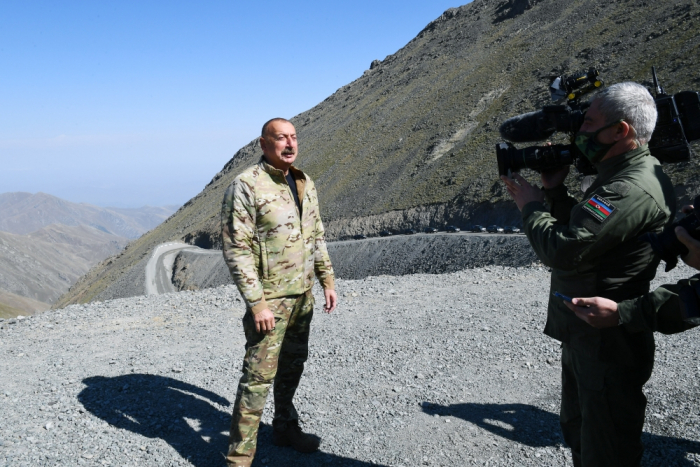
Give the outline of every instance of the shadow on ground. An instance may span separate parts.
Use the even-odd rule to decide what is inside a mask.
[[[176,450],[180,456],[196,467],[224,466],[224,454],[227,449],[228,431],[230,420],[230,401],[212,392],[182,381],[163,376],[140,374],[129,374],[115,377],[94,376],[82,380],[86,387],[78,395],[79,402],[91,413],[115,427],[131,431],[149,438],[161,438]],[[278,448],[271,445],[272,431],[270,426],[261,423],[259,438],[259,447],[253,467],[261,467],[265,465],[285,467],[334,465],[353,467],[377,465],[321,452],[308,455],[300,454],[288,448]],[[225,411],[216,406],[227,407]]]
[[[554,446],[558,443],[564,443],[560,433],[558,416],[530,405],[522,404],[485,404],[467,403],[444,406],[428,403],[423,403],[423,412],[431,415],[450,416],[463,419],[504,438],[532,447],[539,447]]]
[[[537,448],[563,444],[563,439],[561,435],[558,415],[531,405],[521,404],[488,404],[466,403],[443,406],[426,402],[422,404],[423,412],[430,415],[451,416],[465,420],[506,439]],[[685,457],[689,454],[700,454],[700,443],[696,441],[647,433],[642,434],[645,451],[642,465],[649,466],[656,465],[689,467],[699,465]]]
[[[261,467],[265,466],[274,467],[318,467],[322,466],[365,467],[382,467],[382,465],[374,463],[356,460],[322,452],[322,451],[309,455],[297,453],[289,448],[281,448],[277,447],[272,444],[272,425],[261,424],[258,437],[258,450],[254,461],[251,467]],[[318,434],[322,436],[323,432]]]

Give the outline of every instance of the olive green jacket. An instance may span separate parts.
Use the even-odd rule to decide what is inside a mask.
[[[569,197],[563,185],[545,192],[550,209],[540,202],[529,202],[522,211],[525,232],[539,259],[547,266],[552,268],[550,293],[556,291],[571,297],[601,296],[618,302],[647,293],[660,260],[639,236],[647,232],[660,232],[668,224],[675,209],[675,197],[671,181],[663,172],[657,159],[650,155],[647,146],[642,147],[600,162],[596,167],[599,174],[585,193],[582,203]],[[601,330],[596,329],[579,319],[560,299],[550,295],[545,333],[569,345],[572,350],[584,353],[593,358],[614,358],[622,364],[638,364],[639,352],[653,354],[653,338],[651,333],[640,336],[627,332],[623,326]]]
[[[301,214],[283,172],[261,159],[259,163],[247,169],[237,176],[225,192],[221,214],[223,255],[232,277],[248,307],[256,314],[267,308],[266,299],[303,294],[312,287],[315,273],[325,290],[334,288],[334,273],[325,243],[316,189],[308,176],[294,167],[289,168],[295,180],[302,209]]]
[[[695,313],[688,313],[687,308],[697,312],[700,301],[698,296],[700,285],[700,273],[688,279],[682,280],[675,284],[666,284],[659,287],[654,291],[631,300],[626,300],[618,304],[618,312],[628,331],[657,331],[667,334],[682,332],[696,326],[697,322],[691,323],[685,322],[684,318]]]

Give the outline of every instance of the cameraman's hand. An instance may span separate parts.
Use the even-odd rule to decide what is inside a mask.
[[[568,175],[570,170],[570,166],[563,166],[563,167],[549,171],[543,171],[541,174],[541,178],[544,189],[549,189],[554,188],[562,184]]]
[[[573,298],[571,303],[564,302],[566,306],[574,312],[576,316],[595,328],[605,328],[619,325],[619,316],[617,303],[608,299],[600,297],[593,297],[591,298]]]
[[[696,269],[700,270],[700,242],[696,240],[682,227],[676,227],[675,232],[677,239],[689,249],[689,253],[681,258],[686,264]]]
[[[541,189],[532,185],[519,174],[515,173],[512,179],[504,175],[500,177],[504,182],[508,192],[514,200],[519,210],[522,211],[523,207],[530,202],[535,201],[544,202],[544,194]]]

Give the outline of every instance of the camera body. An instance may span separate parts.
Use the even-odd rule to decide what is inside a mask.
[[[668,227],[660,234],[648,233],[641,236],[641,239],[649,243],[656,254],[658,254],[665,263],[667,272],[676,267],[678,260],[678,256],[683,256],[689,253],[687,247],[682,243],[678,239],[675,233],[675,228],[681,226],[695,239],[700,241],[700,209],[695,209],[684,217],[675,222]],[[694,199],[694,206],[700,208],[700,195]]]
[[[552,99],[556,101],[567,100],[566,104],[544,107],[539,111],[510,118],[501,125],[500,132],[505,139],[514,142],[542,141],[548,138],[557,131],[569,134],[571,140],[583,123],[586,111],[591,104],[579,102],[582,96],[603,86],[603,81],[598,78],[599,74],[595,68],[591,68],[586,72],[581,72],[568,76],[563,75],[555,78],[549,88]],[[700,94],[695,91],[684,91],[671,96],[666,94],[658,82],[656,71],[652,66],[652,72],[656,93],[655,101],[658,114],[657,122],[649,145],[650,153],[663,163],[675,163],[689,160],[692,153],[689,142],[700,139]],[[576,146],[572,144],[545,147],[533,146],[519,149],[507,141],[496,144],[496,151],[499,175],[506,175],[527,168],[540,172],[573,164],[579,172],[585,175],[596,174],[597,170],[580,152]]]
[[[649,146],[651,153],[663,163],[672,163],[688,161],[692,153],[689,142],[700,139],[700,97],[696,91],[683,91],[671,96],[665,94],[660,86],[655,100],[658,114],[657,122]]]

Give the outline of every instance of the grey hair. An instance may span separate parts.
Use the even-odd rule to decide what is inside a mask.
[[[650,140],[657,121],[657,111],[654,99],[646,88],[638,83],[630,82],[622,82],[607,87],[597,94],[596,98],[599,102],[599,109],[606,119],[606,125],[619,120],[623,120],[635,129],[637,139],[641,144],[645,144]]]

